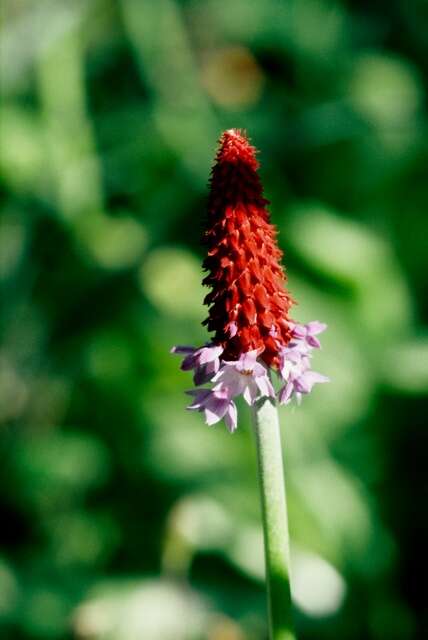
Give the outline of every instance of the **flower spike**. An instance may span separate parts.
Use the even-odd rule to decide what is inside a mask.
[[[279,348],[288,344],[291,336],[288,313],[293,300],[285,288],[286,278],[280,262],[282,255],[276,241],[276,230],[270,222],[267,206],[268,202],[263,196],[263,190],[257,171],[256,150],[241,131],[232,129],[222,135],[216,161],[212,170],[207,226],[204,237],[209,252],[202,266],[208,273],[202,283],[212,288],[204,300],[209,307],[209,315],[205,321],[210,331],[215,331],[214,342],[223,346],[225,359],[237,358],[242,354],[258,348],[262,360],[269,366],[279,364]],[[272,329],[276,334],[276,341],[272,337]]]
[[[282,253],[277,244],[277,232],[271,222],[260,179],[257,172],[259,166],[254,148],[243,131],[231,128],[221,136],[215,161],[211,174],[207,221],[203,239],[208,251],[202,266],[207,273],[202,283],[211,289],[203,301],[208,307],[208,316],[204,323],[213,334],[212,342],[200,347],[175,347],[170,351],[184,356],[181,369],[194,371],[194,385],[211,384],[210,388],[196,389],[189,392],[194,398],[188,409],[203,412],[207,423],[214,424],[223,418],[232,433],[237,427],[237,411],[234,399],[241,394],[250,406],[263,397],[276,397],[269,372],[276,371],[283,384],[278,395],[279,403],[288,404],[294,396],[300,402],[301,397],[311,391],[314,384],[329,381],[326,377],[310,369],[311,350],[321,347],[318,336],[327,326],[317,321],[302,325],[290,320],[289,311],[294,301],[286,288],[287,279],[281,263]]]

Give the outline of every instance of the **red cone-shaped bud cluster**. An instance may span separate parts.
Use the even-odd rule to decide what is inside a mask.
[[[209,315],[205,322],[209,330],[215,332],[213,342],[224,347],[223,359],[236,359],[242,354],[254,349],[260,350],[260,356],[268,366],[278,367],[278,349],[288,344],[290,335],[288,311],[293,301],[285,288],[286,277],[280,262],[282,254],[277,245],[275,228],[271,223],[257,169],[256,151],[242,131],[232,129],[224,133],[220,139],[220,145],[212,171],[207,226],[205,241],[208,247],[208,254],[203,265],[208,274],[202,283],[212,288],[204,301],[209,307]]]

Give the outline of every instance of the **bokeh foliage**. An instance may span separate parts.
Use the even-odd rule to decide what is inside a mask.
[[[0,33],[1,127],[0,178],[0,284],[1,288],[0,411],[1,490],[0,635],[7,640],[244,640],[266,638],[262,551],[254,449],[245,406],[238,432],[231,437],[221,425],[208,430],[199,416],[184,411],[188,379],[168,352],[171,344],[204,342],[200,238],[210,166],[219,132],[232,126],[246,128],[261,152],[262,175],[287,264],[290,288],[299,303],[294,316],[301,321],[317,318],[330,323],[316,367],[332,378],[299,408],[282,410],[291,520],[296,617],[301,640],[408,640],[428,637],[427,596],[420,584],[421,546],[426,543],[426,397],[428,390],[427,279],[428,131],[428,5],[425,0],[364,2],[317,0],[2,0]]]

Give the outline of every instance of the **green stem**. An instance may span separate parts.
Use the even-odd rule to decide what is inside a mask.
[[[252,415],[257,447],[264,539],[270,640],[297,640],[293,628],[291,595],[290,590],[290,566],[288,525],[284,475],[278,413],[276,405],[271,399],[263,398],[253,406]]]

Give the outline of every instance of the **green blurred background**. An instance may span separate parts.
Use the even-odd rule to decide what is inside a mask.
[[[329,324],[315,368],[331,377],[332,384],[317,388],[301,407],[282,410],[291,522],[296,617],[300,640],[404,640],[428,638],[427,592],[423,585],[422,548],[427,536],[426,399],[428,388],[427,277],[428,135],[428,2],[424,0],[333,1],[325,0],[2,0],[0,29],[1,125],[0,190],[0,283],[2,300],[0,366],[0,637],[10,640],[265,640],[266,634],[262,547],[254,449],[246,407],[242,407],[238,432],[231,437],[222,424],[208,429],[199,415],[184,411],[190,378],[168,352],[171,344],[204,342],[200,235],[207,194],[207,180],[218,136],[224,128],[244,127],[260,150],[261,172],[288,269],[290,290],[299,302],[294,315],[300,322],[318,318]]]

